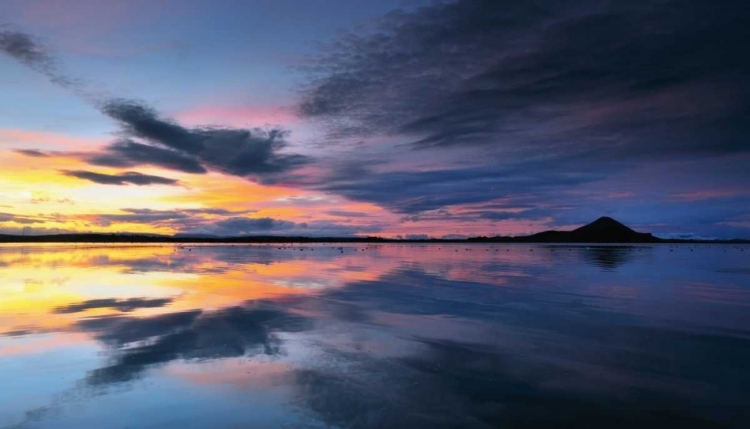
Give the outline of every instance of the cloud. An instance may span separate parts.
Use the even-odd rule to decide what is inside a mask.
[[[189,173],[198,174],[214,171],[246,178],[265,183],[274,183],[283,179],[284,175],[313,161],[310,157],[282,152],[288,145],[286,138],[288,133],[280,128],[265,129],[261,128],[243,129],[220,127],[186,128],[168,119],[163,118],[153,109],[141,103],[130,100],[108,100],[101,107],[102,112],[117,121],[122,127],[123,138],[108,145],[98,152],[79,155],[87,162],[94,165],[125,168],[148,165]]]
[[[254,210],[235,211],[217,208],[159,210],[136,208],[123,208],[121,213],[86,215],[81,215],[76,218],[90,226],[107,227],[117,224],[142,224],[154,227],[173,229],[178,236],[218,236],[227,237],[260,235],[261,236],[354,236],[361,233],[372,233],[380,231],[380,225],[347,225],[324,221],[296,222],[268,217],[248,217]],[[2,214],[0,214],[0,222],[2,222]]]
[[[140,143],[127,139],[123,139],[107,145],[102,152],[90,154],[84,154],[83,158],[92,165],[115,167],[134,167],[144,165],[148,165],[190,173],[199,174],[208,172],[198,160],[181,152]]]
[[[177,180],[158,176],[144,174],[130,171],[112,175],[80,170],[63,171],[66,176],[75,177],[80,179],[87,180],[100,184],[111,185],[126,185],[131,184],[139,186],[150,185],[175,185],[179,183]]]
[[[331,122],[333,135],[393,134],[403,136],[416,148],[483,145],[507,151],[524,148],[531,151],[549,147],[577,150],[598,149],[602,158],[616,153],[632,156],[684,153],[730,153],[749,150],[747,121],[743,119],[750,110],[750,61],[746,55],[738,55],[750,35],[744,19],[750,11],[750,6],[742,2],[722,1],[718,4],[693,1],[606,3],[593,1],[540,3],[523,1],[461,0],[437,3],[408,12],[392,12],[375,31],[349,34],[336,41],[308,68],[309,82],[299,109],[302,116]]]
[[[46,152],[45,152],[35,149],[14,149],[13,151],[20,154],[31,157],[47,157],[51,155]]]
[[[53,227],[31,227],[27,225],[23,227],[6,227],[4,226],[0,227],[0,234],[13,235],[39,235],[62,234],[81,233],[81,229],[73,229]],[[33,222],[36,223],[47,223],[45,222]],[[0,223],[4,223],[1,220]]]
[[[194,216],[196,215],[203,216],[236,216],[242,214],[254,213],[257,210],[232,210],[220,208],[197,208],[173,210],[157,210],[142,208],[125,208],[121,210],[134,215],[155,216],[160,216],[166,214],[174,214]]]
[[[293,237],[300,236],[322,236],[335,237],[352,236],[366,232],[377,232],[381,230],[377,225],[359,226],[351,226],[322,221],[308,222],[301,223],[265,217],[261,218],[230,217],[222,220],[201,223],[192,227],[185,227],[180,230],[182,235],[242,236],[254,235],[287,236]]]
[[[105,147],[102,152],[80,155],[83,159],[94,165],[117,167],[129,167],[149,165],[191,173],[204,173],[211,170],[263,182],[277,182],[283,174],[313,161],[311,157],[282,151],[289,145],[286,139],[288,132],[281,128],[249,128],[212,127],[190,128],[184,127],[173,121],[162,117],[155,109],[141,102],[111,97],[104,94],[93,94],[58,69],[53,58],[45,48],[26,33],[3,30],[0,34],[0,51],[48,77],[56,84],[71,89],[120,125],[124,138]],[[39,151],[28,151],[23,153],[30,156],[41,156]]]
[[[228,230],[235,231],[240,235],[244,235],[250,233],[267,232],[273,230],[275,231],[291,229],[295,226],[294,222],[273,219],[268,217],[251,219],[249,218],[236,217],[223,220],[216,224],[218,228]]]
[[[249,126],[247,125],[259,126],[267,124],[272,124],[283,123],[288,124],[299,119],[290,108],[274,106],[205,106],[184,110],[177,113],[176,117],[181,121],[192,124],[218,124],[238,126]]]
[[[35,70],[46,75],[51,78],[55,78],[57,73],[53,58],[49,55],[43,47],[29,35],[21,32],[8,30],[0,31],[0,51],[1,51]]]
[[[603,175],[598,172],[568,172],[551,162],[533,162],[504,167],[496,166],[448,169],[439,169],[424,171],[376,171],[364,165],[360,165],[335,170],[318,184],[311,185],[327,192],[335,193],[357,201],[372,202],[398,213],[414,214],[451,206],[484,202],[527,192],[533,188],[535,195],[554,194],[563,189],[601,179]]]
[[[258,128],[247,129],[225,128],[186,128],[170,120],[163,118],[153,109],[141,103],[130,100],[110,100],[103,104],[101,109],[103,113],[119,122],[125,134],[148,143],[148,150],[142,145],[135,145],[131,142],[122,142],[117,146],[110,146],[104,153],[115,159],[120,159],[124,162],[143,162],[142,150],[158,151],[172,156],[171,163],[175,156],[193,160],[200,166],[232,175],[255,178],[257,181],[266,176],[287,172],[311,161],[308,157],[295,154],[283,154],[279,152],[289,144],[285,140],[287,132],[279,128],[264,129]],[[168,166],[162,162],[163,168]]]
[[[181,359],[217,359],[261,354],[274,355],[280,352],[281,340],[276,337],[276,332],[295,332],[308,329],[308,319],[289,313],[273,303],[258,302],[239,307],[226,308],[215,312],[205,312],[198,310],[141,318],[121,317],[106,317],[83,320],[77,325],[81,330],[95,333],[97,339],[111,346],[112,360],[110,365],[90,372],[86,381],[93,386],[132,381],[138,378],[148,368]]]
[[[172,302],[172,298],[161,298],[155,299],[141,298],[119,299],[109,298],[107,299],[94,299],[55,308],[53,312],[60,314],[77,313],[92,309],[100,309],[105,308],[117,310],[121,312],[130,312],[142,308],[151,308],[164,307]]]
[[[49,217],[41,216],[31,216],[19,215],[10,213],[6,213],[0,212],[0,223],[13,222],[23,224],[29,224],[46,223],[51,219]]]
[[[82,217],[92,223],[99,226],[108,226],[114,223],[141,223],[153,226],[167,227],[177,229],[186,229],[195,228],[205,224],[211,224],[216,222],[216,217],[228,217],[237,216],[254,212],[252,211],[234,211],[217,208],[183,209],[169,210],[158,210],[138,208],[123,208],[119,214],[101,214]]]
[[[49,203],[66,204],[75,204],[75,201],[69,198],[60,197],[56,197],[54,193],[43,191],[33,191],[29,200],[30,203],[35,204],[45,204]],[[55,217],[55,215],[51,217]]]
[[[338,201],[338,199],[329,195],[292,195],[288,196],[283,196],[275,199],[273,203],[282,204],[289,204],[296,207],[305,206],[309,206],[324,205],[334,203]]]
[[[330,210],[325,212],[325,214],[327,214],[331,216],[344,217],[370,217],[367,213],[351,211],[339,210]]]
[[[23,32],[11,30],[0,30],[0,53],[4,53],[30,68],[47,77],[51,82],[62,87],[70,89],[79,94],[83,94],[83,87],[79,81],[67,75],[60,70],[55,59],[42,44],[32,36]]]
[[[478,216],[479,218],[497,221],[503,220],[524,219],[539,219],[547,217],[552,214],[549,210],[543,209],[524,209],[520,210],[507,211],[495,210],[489,210],[466,213],[473,216]]]
[[[13,57],[23,63],[32,66],[36,66],[41,64],[50,63],[52,60],[46,53],[29,35],[19,32],[5,30],[0,32],[0,50]]]

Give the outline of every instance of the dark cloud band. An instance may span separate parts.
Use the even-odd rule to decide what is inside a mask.
[[[130,100],[109,100],[101,106],[102,113],[118,121],[129,138],[107,146],[102,153],[93,155],[88,160],[94,164],[116,166],[129,166],[141,164],[149,164],[191,173],[204,173],[209,169],[233,175],[251,178],[260,181],[288,172],[310,162],[310,158],[301,155],[280,153],[288,145],[286,139],[287,132],[279,128],[266,129],[202,128],[186,128],[170,120],[160,117],[155,110],[143,104]],[[141,143],[130,139],[140,139]]]
[[[750,12],[747,2],[660,1],[604,2],[600,1],[550,2],[475,0],[442,1],[410,12],[392,13],[375,32],[351,34],[337,41],[309,69],[310,81],[299,110],[302,116],[330,121],[333,135],[395,134],[408,139],[414,148],[488,146],[506,151],[511,149],[583,151],[606,147],[599,160],[615,152],[619,157],[671,156],[677,153],[717,154],[750,150],[748,121],[743,119],[750,110],[750,62],[745,40],[750,39],[750,28],[745,24]]]
[[[94,182],[99,184],[112,185],[129,185],[129,184],[141,186],[146,185],[175,185],[179,183],[177,180],[158,176],[144,174],[136,172],[126,172],[112,175],[80,170],[70,170],[62,172],[67,176],[73,177]]]
[[[167,298],[158,298],[154,299],[140,298],[120,299],[109,298],[105,299],[94,299],[55,308],[54,313],[62,314],[77,313],[92,309],[113,309],[122,312],[130,312],[142,308],[154,308],[163,307],[171,303],[173,299]]]

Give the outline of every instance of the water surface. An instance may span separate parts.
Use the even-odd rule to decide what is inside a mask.
[[[741,246],[589,246],[398,244],[362,245],[113,246],[57,245],[7,245],[0,247],[0,428],[270,428],[274,427],[347,428],[454,427],[482,428],[591,427],[748,427],[750,416],[750,248]]]

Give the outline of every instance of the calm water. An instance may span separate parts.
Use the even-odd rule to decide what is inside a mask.
[[[0,428],[263,428],[594,427],[750,427],[750,246],[547,247],[543,246],[428,245],[266,246],[0,246]]]

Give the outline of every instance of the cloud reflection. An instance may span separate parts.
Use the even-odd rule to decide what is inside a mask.
[[[104,308],[117,310],[121,312],[130,312],[140,308],[154,308],[166,306],[173,301],[169,298],[146,299],[148,298],[133,298],[122,300],[112,299],[99,299],[89,300],[56,308],[53,312],[62,314],[83,312],[87,310]]]
[[[87,375],[87,382],[92,385],[99,385],[131,381],[140,376],[147,368],[178,360],[207,360],[256,355],[260,354],[273,355],[280,353],[281,341],[275,336],[275,332],[295,332],[308,329],[310,323],[305,318],[285,312],[272,303],[252,303],[245,307],[230,307],[212,313],[199,310],[161,315],[147,318],[111,317],[83,320],[77,325],[83,330],[92,332],[96,338],[106,344],[111,364],[94,370]]]
[[[596,246],[594,247],[586,247],[582,253],[584,258],[590,262],[593,265],[607,269],[614,269],[626,263],[635,256],[636,252],[643,249],[627,246]]]
[[[59,399],[26,401],[35,419],[27,420],[27,426],[74,423],[71,401],[83,401],[92,407],[127,395],[155,416],[154,424],[194,416],[196,426],[229,426],[229,419],[205,420],[218,407],[232,411],[237,395],[247,395],[247,406],[283,407],[283,423],[302,416],[310,425],[359,428],[437,427],[667,427],[736,427],[750,417],[741,404],[750,386],[747,295],[742,285],[743,252],[717,252],[715,248],[621,247],[390,245],[375,246],[317,247],[251,246],[153,246],[0,252],[0,260],[14,261],[15,275],[5,277],[10,301],[0,295],[0,358],[12,363],[33,356],[54,374],[66,368],[62,345],[70,335],[80,339],[76,357],[87,356],[86,364]],[[29,389],[52,382],[48,373],[27,373]],[[55,288],[44,270],[52,266],[57,270]],[[117,419],[119,408],[102,414]],[[190,409],[192,414],[175,414],[175,409]],[[649,271],[659,262],[659,275]],[[157,412],[167,402],[177,405]],[[43,349],[35,341],[48,341]]]

